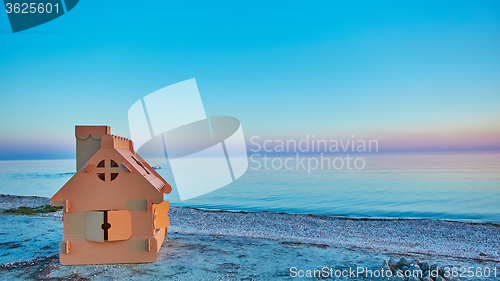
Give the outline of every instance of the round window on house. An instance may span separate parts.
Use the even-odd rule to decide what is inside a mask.
[[[110,167],[113,168],[119,167],[118,163],[115,161],[111,159],[109,159],[110,163]],[[106,173],[102,172],[104,173],[97,173],[97,176],[103,181],[107,180],[106,179]],[[109,180],[112,181],[116,179],[118,175],[118,173],[110,173],[109,176]],[[105,168],[105,160],[101,160],[97,165],[98,168]],[[106,171],[104,170],[99,170],[102,171]]]

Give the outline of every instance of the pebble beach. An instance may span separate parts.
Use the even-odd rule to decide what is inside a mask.
[[[0,214],[0,273],[5,279],[30,280],[144,280],[157,279],[180,280],[285,280],[324,278],[334,280],[442,280],[500,280],[500,272],[493,276],[493,269],[500,270],[500,226],[491,224],[419,219],[361,219],[265,212],[239,212],[211,211],[172,206],[169,213],[170,221],[169,234],[159,253],[159,259],[156,263],[138,264],[63,266],[58,262],[58,244],[62,237],[62,211],[30,216]],[[21,206],[34,207],[50,203],[46,197],[0,195],[0,209],[4,210]],[[456,277],[445,277],[442,269],[439,276],[430,276],[429,272],[432,266],[442,268],[470,267],[491,270],[490,276]],[[359,274],[355,277],[333,274],[354,269],[369,271],[386,269],[386,276],[378,276]],[[424,276],[414,277],[397,277],[397,272],[417,268],[422,270]],[[323,270],[331,273],[318,275]],[[389,271],[393,276],[387,277]]]

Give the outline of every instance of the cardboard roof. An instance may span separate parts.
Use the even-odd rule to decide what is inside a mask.
[[[76,208],[81,210],[90,208],[125,209],[126,199],[143,198],[147,198],[158,202],[153,203],[160,203],[163,199],[163,193],[171,193],[171,187],[147,162],[134,151],[132,141],[116,135],[104,134],[100,140],[100,149],[78,169],[75,175],[53,196],[51,201],[53,205],[61,205],[71,196],[73,201],[88,201],[84,204],[76,203]],[[99,171],[107,173],[114,172],[121,174],[117,177],[121,181],[103,181],[96,176]],[[107,158],[107,167],[101,168],[97,167],[97,163]],[[118,167],[109,167],[109,159],[113,159],[118,165]],[[85,135],[79,134],[76,139],[85,138]],[[90,193],[95,193],[95,197],[89,198]],[[109,198],[113,198],[117,202],[110,202]],[[90,133],[86,137],[93,137]],[[107,188],[101,188],[104,184]]]

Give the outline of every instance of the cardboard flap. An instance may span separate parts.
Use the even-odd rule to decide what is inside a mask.
[[[169,201],[165,201],[159,204],[153,204],[153,218],[154,228],[156,229],[167,228],[169,225],[168,211],[169,211]]]
[[[132,234],[131,213],[127,210],[121,210],[117,211],[108,211],[108,222],[110,225],[108,232],[108,241],[115,241],[126,240],[130,238]]]
[[[85,213],[85,237],[88,241],[103,242],[104,242],[104,228],[103,230],[102,226],[104,223],[104,212],[102,211],[91,211]]]

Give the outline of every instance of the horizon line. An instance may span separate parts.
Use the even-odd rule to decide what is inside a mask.
[[[420,153],[424,154],[431,153],[475,153],[500,152],[500,148],[487,148],[465,149],[390,149],[368,152],[347,151],[331,152],[327,151],[311,152],[303,152],[299,151],[289,152],[279,152],[271,151],[272,152],[261,151],[255,152],[247,150],[247,157],[257,154],[261,155],[256,157],[263,157],[264,155],[281,156],[294,156],[298,153],[300,155],[336,155],[359,154],[369,155],[384,154],[416,154]],[[0,157],[0,161],[20,161],[43,160],[73,160],[77,157],[56,157],[52,158],[44,156],[36,157],[30,156],[22,157]]]

